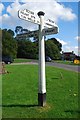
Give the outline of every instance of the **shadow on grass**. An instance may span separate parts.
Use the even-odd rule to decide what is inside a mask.
[[[76,113],[80,113],[80,111],[78,110],[73,111],[75,110],[67,110],[64,112]]]
[[[9,105],[2,105],[2,107],[38,107],[37,103],[36,105],[23,105],[19,104],[15,105],[16,104],[11,104]]]
[[[66,110],[65,112],[67,113],[76,114],[79,119],[80,117],[80,111],[78,110]]]

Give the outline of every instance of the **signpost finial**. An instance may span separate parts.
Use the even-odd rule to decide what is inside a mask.
[[[43,15],[43,17],[45,13],[43,11],[39,11],[37,14],[39,15],[37,16]]]

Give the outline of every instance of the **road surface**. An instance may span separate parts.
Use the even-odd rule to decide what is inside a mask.
[[[60,63],[52,62],[46,62],[46,66],[53,66],[59,68],[61,68],[67,70],[78,72],[80,72],[80,66],[76,65],[68,65]],[[36,65],[34,64],[38,65],[38,61],[33,61],[31,62],[18,63],[13,63],[10,65],[18,65],[28,64],[32,64]]]
[[[51,62],[47,62],[46,65],[51,66],[52,66],[65,69],[66,70],[75,71],[76,72],[80,72],[80,66],[76,65],[70,65],[58,63],[54,62],[55,63]]]

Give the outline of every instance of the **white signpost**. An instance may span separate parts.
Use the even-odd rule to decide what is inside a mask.
[[[38,94],[38,105],[40,106],[44,106],[46,103],[46,86],[45,71],[45,46],[44,41],[45,43],[44,36],[46,35],[57,34],[59,30],[58,27],[54,22],[55,21],[53,21],[49,19],[48,21],[44,21],[44,15],[45,13],[41,11],[39,12],[38,13],[39,18],[36,18],[34,14],[34,12],[27,10],[23,10],[21,11],[22,10],[18,11],[18,14],[19,18],[24,19],[22,20],[27,20],[27,21],[35,23],[33,24],[38,24],[39,26],[39,30],[35,31],[31,31],[27,33],[21,34],[16,37],[20,38],[22,36],[34,37],[32,36],[39,34],[39,79]]]

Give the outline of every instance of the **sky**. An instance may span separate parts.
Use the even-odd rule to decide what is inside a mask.
[[[22,20],[19,18],[18,17],[18,10],[28,9],[29,10],[33,11],[35,13],[36,17],[38,17],[37,14],[39,11],[44,11],[45,13],[45,20],[50,19],[52,20],[58,25],[59,29],[59,33],[57,34],[50,35],[46,36],[46,39],[51,38],[55,38],[60,42],[62,43],[62,51],[67,52],[75,51],[74,52],[75,54],[80,55],[79,45],[80,37],[78,34],[78,18],[79,20],[78,11],[78,2],[72,1],[74,0],[70,0],[68,1],[70,2],[65,2],[69,0],[64,1],[63,3],[63,0],[58,0],[58,3],[57,0],[44,0],[44,3],[43,0],[39,0],[37,3],[38,0],[14,0],[14,2],[10,0],[2,0],[2,2],[0,2],[0,28],[5,29],[3,28],[12,29],[14,31],[16,26],[22,26],[24,28],[31,30],[38,30],[38,25],[36,25],[30,22]]]

